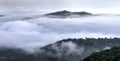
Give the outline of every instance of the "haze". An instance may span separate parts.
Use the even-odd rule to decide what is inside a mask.
[[[119,9],[120,11],[119,5],[120,7],[120,0],[0,0],[0,12],[4,14],[6,13],[6,14],[10,13],[9,14],[17,13],[21,14],[19,13],[25,13],[23,14],[28,13],[35,13],[48,12],[52,12],[62,10],[77,11],[86,11],[94,13],[109,13],[116,14],[120,14],[120,13]]]

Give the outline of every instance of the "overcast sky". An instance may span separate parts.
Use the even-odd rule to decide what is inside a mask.
[[[120,13],[120,6],[119,8],[120,4],[120,0],[0,0],[0,10],[1,12],[10,11],[16,11],[14,12],[23,11],[32,11],[30,10],[37,11],[41,11],[39,10],[44,11],[49,11],[62,10],[67,9],[65,10],[76,11],[86,11],[96,13]]]

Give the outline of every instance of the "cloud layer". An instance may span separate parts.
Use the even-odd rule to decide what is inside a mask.
[[[1,34],[0,41],[0,46],[11,46],[30,49],[41,47],[45,46],[46,45],[50,44],[62,39],[71,38],[78,38],[93,37],[97,38],[98,37],[119,37],[120,35],[120,17],[119,15],[102,15],[100,16],[87,17],[75,18],[60,19],[56,18],[57,19],[49,18],[45,18],[47,17],[42,18],[27,20],[22,21],[24,20],[4,21],[5,20],[10,20],[10,17],[9,19],[7,18],[3,20],[1,20],[0,29],[0,36]],[[11,19],[13,18],[12,16]]]

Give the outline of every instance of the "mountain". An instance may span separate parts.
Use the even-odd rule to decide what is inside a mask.
[[[0,61],[54,61],[57,59],[49,56],[51,55],[40,52],[32,52],[26,51],[22,49],[18,48],[12,48],[8,47],[10,48],[5,47],[1,47],[0,50]]]
[[[83,12],[85,11],[81,12],[72,12],[65,10],[56,12],[52,13],[46,14],[44,16],[55,18],[63,18],[72,17],[76,17],[81,16],[79,17],[84,16],[91,16],[92,14],[93,13]]]
[[[47,53],[45,54],[49,54],[49,52],[52,56],[49,57],[53,57],[60,60],[61,61],[79,61],[80,59],[82,60],[86,57],[93,53],[94,52],[96,52],[106,49],[116,46],[120,46],[119,43],[120,45],[120,38],[112,38],[114,39],[110,38],[111,39],[107,38],[97,38],[99,39],[92,38],[88,38],[84,39],[80,38],[81,39],[65,39],[57,42],[53,44],[51,44],[41,48],[42,49]]]
[[[29,51],[26,51],[22,49],[16,48],[8,48],[0,47],[0,61],[76,61],[85,60],[87,56],[88,58],[90,54],[91,55],[94,52],[98,52],[103,50],[108,49],[115,46],[120,46],[120,38],[99,38],[97,39],[93,38],[89,38],[81,39],[83,38],[75,39],[77,38],[72,39],[68,38],[70,39],[64,39],[52,44],[50,44],[46,46],[42,47],[38,50],[32,53],[30,52],[29,54]],[[98,57],[100,56],[98,55],[97,55]],[[119,49],[118,51],[120,51]],[[94,57],[93,58],[94,60]]]
[[[38,61],[34,55],[30,54],[29,54],[25,51],[21,49],[15,48],[9,48],[3,47],[1,48],[0,49],[0,61]]]
[[[113,48],[105,50],[99,52],[95,52],[93,53],[82,61],[120,61],[120,47],[113,47]]]

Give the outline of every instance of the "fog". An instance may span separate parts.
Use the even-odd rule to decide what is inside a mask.
[[[119,37],[120,35],[120,16],[118,15],[102,15],[98,16],[83,17],[77,18],[65,18],[67,19],[59,18],[52,18],[42,17],[34,19],[25,20],[21,20],[21,18],[24,18],[24,16],[20,17],[22,16],[15,17],[9,16],[11,17],[6,17],[0,18],[0,36],[1,34],[0,41],[0,46],[13,47],[17,47],[26,49],[35,49],[39,47],[42,47],[49,44],[54,43],[57,41],[64,39],[71,38],[79,38],[92,37],[96,38],[101,37]]]
[[[61,47],[59,46],[57,46],[57,44],[52,45],[50,48],[51,48],[56,51],[57,51],[57,56],[68,55],[72,54],[73,53],[77,55],[81,55],[84,51],[84,47],[80,46],[78,47],[75,43],[68,41],[70,42],[65,42],[61,43]],[[51,55],[53,55],[52,53]]]

